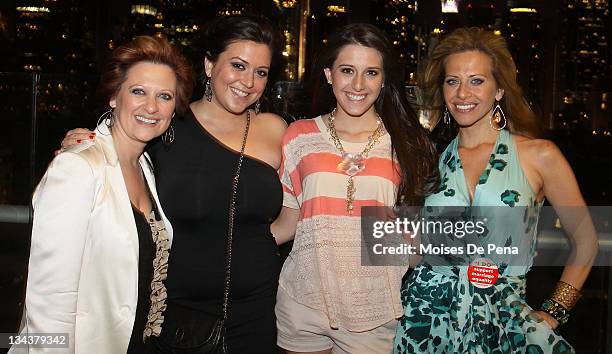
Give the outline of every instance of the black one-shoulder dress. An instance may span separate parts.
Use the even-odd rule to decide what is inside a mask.
[[[174,118],[175,141],[169,146],[158,143],[150,149],[160,201],[173,228],[173,238],[170,254],[166,284],[168,296],[161,337],[174,336],[174,340],[188,344],[197,342],[221,313],[224,284],[226,245],[231,188],[239,154],[218,141],[199,124],[192,112],[188,111],[184,117]],[[276,170],[272,166],[249,156],[244,157],[237,194],[231,275],[230,297],[226,339],[229,353],[276,353],[276,323],[274,310],[280,265],[278,248],[270,231],[270,225],[280,211],[282,204],[282,190]]]

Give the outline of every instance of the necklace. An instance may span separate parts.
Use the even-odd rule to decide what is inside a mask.
[[[342,159],[337,167],[338,171],[342,171],[349,176],[347,184],[346,209],[349,214],[353,214],[354,204],[354,197],[356,190],[354,180],[354,176],[365,169],[365,161],[370,151],[384,133],[384,125],[382,124],[380,116],[377,113],[377,127],[368,138],[368,141],[364,149],[361,153],[354,153],[346,152],[344,149],[336,131],[334,122],[336,109],[334,108],[328,118],[328,127],[327,129],[335,146],[339,150]]]

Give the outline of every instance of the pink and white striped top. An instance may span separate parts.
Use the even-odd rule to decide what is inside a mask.
[[[393,206],[400,178],[398,173],[399,165],[392,159],[390,138],[388,134],[383,135],[369,153],[365,163],[365,169],[354,177],[356,188],[353,213],[349,214],[346,209],[346,199],[348,175],[336,168],[342,157],[334,144],[321,116],[313,119],[297,121],[288,128],[283,140],[283,158],[279,172],[284,192],[283,206],[301,210],[292,251],[284,264],[280,277],[280,286],[296,301],[306,306],[323,311],[328,315],[331,328],[342,328],[357,332],[371,330],[403,314],[400,298],[401,279],[406,267],[361,266],[361,206]],[[361,153],[367,143],[341,142],[346,152]]]

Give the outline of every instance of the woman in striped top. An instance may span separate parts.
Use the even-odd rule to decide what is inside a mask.
[[[283,209],[272,230],[279,244],[295,236],[293,248],[282,269],[276,307],[279,346],[291,353],[329,353],[333,352],[368,353],[387,353],[391,351],[396,321],[403,313],[399,294],[404,268],[363,266],[361,262],[361,208],[367,206],[420,205],[438,178],[435,149],[407,101],[402,84],[403,77],[392,45],[380,30],[369,24],[352,24],[341,29],[329,42],[319,59],[321,69],[337,103],[331,112],[312,119],[297,121],[288,128],[283,141],[283,153],[280,173],[284,194]]]

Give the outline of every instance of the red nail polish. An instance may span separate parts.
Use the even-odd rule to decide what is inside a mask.
[[[94,139],[96,135],[94,134],[90,134],[89,137],[89,139]]]
[[[76,142],[77,144],[81,144],[82,140],[81,139],[77,139]]]

